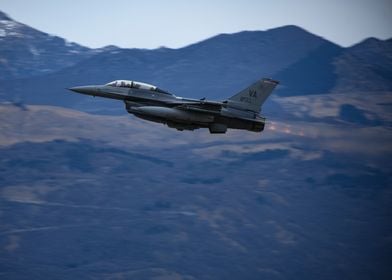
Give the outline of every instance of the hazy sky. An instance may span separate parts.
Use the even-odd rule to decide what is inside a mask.
[[[48,33],[57,35],[78,43],[91,47],[100,47],[111,44],[122,47],[151,48],[162,46],[177,48],[199,41],[220,33],[232,33],[244,30],[264,30],[284,25],[294,24],[343,46],[348,46],[358,42],[367,37],[375,37],[383,39],[392,37],[392,0],[270,0],[266,1],[258,0],[199,0],[195,1],[177,0],[142,0],[138,1],[128,0],[80,0],[76,1],[66,0],[0,0],[0,9],[16,20]]]

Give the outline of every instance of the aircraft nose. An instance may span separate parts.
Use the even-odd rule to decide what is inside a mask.
[[[90,95],[96,93],[96,89],[97,90],[95,86],[76,86],[78,87],[73,87],[69,88],[69,90],[79,93],[86,94]]]

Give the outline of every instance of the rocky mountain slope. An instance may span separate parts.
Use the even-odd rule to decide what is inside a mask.
[[[15,21],[0,11],[0,80],[2,84],[7,80],[34,76],[48,74],[72,65],[85,59],[96,52],[72,42],[68,42],[59,37],[50,35],[32,28],[24,24]]]

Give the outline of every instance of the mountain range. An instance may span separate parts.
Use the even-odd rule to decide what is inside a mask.
[[[351,47],[343,48],[296,26],[285,26],[265,31],[246,31],[233,34],[222,34],[180,49],[124,49],[113,46],[91,49],[47,34],[15,21],[0,11],[0,279],[345,279],[391,279],[392,237],[392,204],[391,159],[392,155],[391,40],[367,39]],[[267,118],[266,129],[260,134],[233,130],[224,135],[211,135],[202,130],[178,132],[161,125],[144,121],[128,115],[120,102],[76,95],[65,89],[71,86],[109,82],[115,79],[133,79],[155,84],[180,96],[223,99],[263,76],[281,80],[280,86],[264,105],[263,112]]]
[[[0,58],[0,95],[2,100],[16,100],[31,104],[41,104],[61,106],[87,111],[96,111],[119,107],[108,101],[91,104],[89,97],[74,96],[65,89],[72,86],[90,84],[102,84],[117,79],[137,80],[155,84],[179,96],[215,99],[223,99],[234,94],[250,83],[262,77],[272,77],[282,82],[276,94],[282,96],[310,95],[349,91],[387,91],[392,89],[392,39],[384,41],[372,38],[366,40],[348,48],[343,48],[296,26],[285,26],[265,31],[246,31],[233,34],[222,34],[179,49],[160,48],[151,50],[143,49],[125,49],[109,46],[99,49],[90,49],[54,36],[44,33],[12,20],[2,12],[1,17]]]

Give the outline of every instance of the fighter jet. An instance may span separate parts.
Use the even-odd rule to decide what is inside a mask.
[[[165,124],[169,127],[174,128],[180,131],[187,130],[192,130],[200,128],[208,128],[211,133],[226,133],[227,129],[239,129],[257,132],[263,131],[266,119],[260,115],[261,107],[267,98],[279,82],[268,78],[264,78],[257,81],[248,87],[224,101],[211,101],[204,98],[198,99],[183,98],[161,89],[153,85],[141,82],[126,80],[119,80],[113,81],[104,85],[96,85],[72,87],[70,90],[78,93],[95,96],[120,100],[124,102],[126,110],[137,117],[150,121]]]

